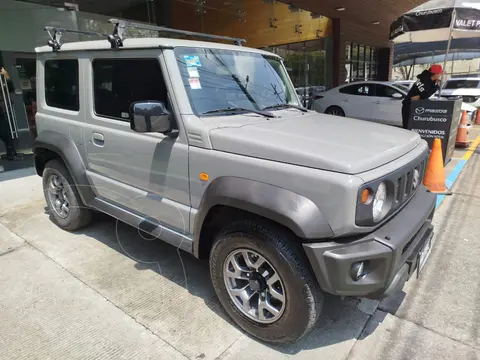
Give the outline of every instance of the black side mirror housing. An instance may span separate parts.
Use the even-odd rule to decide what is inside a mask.
[[[157,132],[167,134],[172,131],[172,124],[171,113],[166,108],[164,103],[160,101],[139,101],[131,104],[129,113],[131,129],[137,132]]]

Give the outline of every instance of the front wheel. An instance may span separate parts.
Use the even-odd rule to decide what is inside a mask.
[[[293,236],[267,222],[246,220],[234,223],[226,227],[217,237],[210,254],[210,266],[213,285],[220,301],[228,314],[242,329],[261,340],[276,343],[289,343],[297,341],[311,330],[317,321],[323,305],[323,296],[309,270],[309,266],[304,257],[296,247]]]
[[[325,110],[325,114],[327,114],[337,116],[345,117],[345,113],[343,109],[338,106],[330,106]]]

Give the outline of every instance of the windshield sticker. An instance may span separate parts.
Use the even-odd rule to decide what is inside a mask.
[[[199,78],[189,78],[189,82],[191,90],[192,89],[201,89],[201,84]]]
[[[201,77],[199,75],[198,69],[195,67],[187,67],[187,70],[190,78],[197,78]]]
[[[201,65],[200,61],[199,56],[193,55],[185,55],[184,58],[185,62],[187,67],[200,67]]]

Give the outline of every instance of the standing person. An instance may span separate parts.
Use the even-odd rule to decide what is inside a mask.
[[[16,153],[14,146],[10,128],[7,115],[6,114],[7,109],[6,106],[5,99],[3,99],[3,94],[0,90],[0,138],[5,145],[7,154],[6,153],[7,160],[14,160]],[[7,83],[8,92],[11,93],[14,91],[13,84],[9,78],[7,71],[0,64],[0,76],[3,76],[3,80]]]
[[[440,80],[443,70],[441,65],[435,64],[428,69],[429,70],[425,70],[417,76],[417,80],[410,89],[406,97],[402,103],[402,120],[403,128],[407,129],[408,122],[410,115],[411,102],[417,100],[422,99],[427,99],[431,97],[435,92],[439,90]]]

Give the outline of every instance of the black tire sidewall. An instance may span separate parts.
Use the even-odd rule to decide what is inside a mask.
[[[49,210],[49,214],[52,220],[59,226],[66,229],[72,228],[77,228],[82,219],[82,209],[84,206],[79,202],[77,193],[73,191],[72,186],[75,186],[66,168],[56,160],[52,160],[46,165],[42,175],[43,181],[44,196]],[[68,197],[70,210],[68,216],[65,218],[61,218],[56,212],[53,207],[53,205],[50,201],[48,194],[48,184],[49,178],[53,175],[61,176],[65,181],[64,185]]]
[[[288,247],[288,242],[282,239],[278,232],[272,233],[253,230],[240,231],[231,229],[219,235],[212,249],[210,260],[210,268],[213,285],[220,301],[227,312],[241,328],[264,341],[281,343],[296,341],[308,332],[317,320],[323,303],[323,297],[311,278],[300,254],[291,247]],[[280,319],[270,325],[256,322],[245,315],[238,309],[229,295],[224,282],[223,273],[224,262],[233,251],[240,248],[252,250],[262,255],[275,268],[283,283],[286,300],[286,307]]]
[[[329,106],[331,107],[327,108],[326,113],[327,114],[335,116],[340,116],[345,117],[345,113],[343,109],[341,107],[337,106]],[[330,113],[332,112],[330,111],[334,109],[339,109],[337,110],[341,111],[341,115],[334,114]]]

